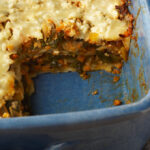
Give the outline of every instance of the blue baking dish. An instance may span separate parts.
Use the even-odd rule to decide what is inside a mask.
[[[49,74],[43,74],[34,79],[36,89],[35,93],[31,98],[32,116],[26,117],[3,119],[0,120],[0,149],[5,150],[9,149],[22,150],[103,150],[141,150],[145,143],[150,137],[150,57],[150,0],[132,0],[133,7],[129,8],[136,18],[134,33],[138,39],[136,43],[135,39],[131,41],[130,53],[128,62],[124,66],[120,76],[120,80],[116,83],[113,82],[114,75],[102,71],[90,73],[91,75],[90,80],[82,80],[77,73]],[[122,105],[117,107],[113,106],[113,102],[116,98],[122,101]],[[98,95],[91,95],[94,90],[98,90]],[[127,104],[129,100],[132,104]]]

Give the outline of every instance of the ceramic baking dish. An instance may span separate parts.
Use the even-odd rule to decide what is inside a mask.
[[[3,149],[24,149],[39,150],[43,149],[56,150],[73,149],[82,150],[87,149],[108,150],[112,149],[117,150],[131,150],[141,150],[141,148],[150,136],[150,133],[148,129],[150,126],[149,107],[150,109],[150,94],[149,90],[150,86],[150,6],[150,0],[132,0],[133,7],[129,8],[136,19],[134,35],[138,40],[132,40],[128,62],[124,66],[118,82],[114,83],[113,80],[114,75],[102,71],[91,73],[90,79],[86,80],[82,80],[77,73],[49,74],[44,74],[35,78],[36,93],[31,98],[32,116],[27,117],[4,119],[0,119],[0,147]],[[113,106],[113,102],[116,98],[122,101],[122,106]],[[91,95],[94,90],[98,90],[98,95]]]

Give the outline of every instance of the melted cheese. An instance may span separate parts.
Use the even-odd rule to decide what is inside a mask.
[[[14,45],[14,48],[18,46],[25,38],[30,37],[34,37],[38,39],[42,39],[43,37],[41,31],[43,23],[49,19],[51,19],[57,26],[62,21],[67,24],[70,22],[76,24],[80,32],[78,36],[79,39],[84,39],[88,40],[90,33],[98,33],[98,39],[109,40],[116,40],[120,38],[118,34],[123,34],[128,28],[126,20],[122,20],[117,19],[118,17],[118,12],[115,8],[116,5],[121,5],[121,0],[0,0],[0,22],[5,22],[5,26],[4,29],[0,29],[0,99],[1,99],[7,96],[9,97],[13,96],[14,92],[9,90],[13,82],[14,74],[8,70],[13,61],[8,57],[11,53],[16,51],[8,52],[6,48],[10,45]],[[76,21],[76,18],[83,20],[80,22]],[[76,5],[76,3],[80,3],[80,6]]]
[[[62,19],[65,23],[71,22],[75,22],[75,19],[78,18],[83,20],[83,23],[78,23],[78,28],[80,29],[80,33],[79,38],[85,39],[88,35],[89,31],[91,32],[98,33],[100,39],[109,40],[116,40],[119,38],[119,34],[123,34],[127,29],[127,25],[126,21],[122,21],[118,19],[118,13],[115,7],[117,5],[121,5],[121,1],[119,0],[79,0],[73,0],[75,1],[67,0],[11,0],[7,1],[3,0],[0,3],[0,15],[2,19],[6,18],[10,20],[10,25],[13,30],[13,40],[20,40],[24,37],[31,37],[42,38],[41,28],[42,23],[46,20],[51,19],[58,25]],[[80,2],[80,7],[78,7],[71,2]]]

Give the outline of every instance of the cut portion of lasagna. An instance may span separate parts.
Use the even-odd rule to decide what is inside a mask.
[[[90,71],[103,70],[110,72],[117,73],[122,67],[123,62],[127,61],[130,42],[130,38],[133,28],[133,17],[128,10],[128,0],[50,0],[1,0],[0,3],[0,117],[10,117],[27,115],[26,110],[25,98],[31,95],[34,91],[32,79],[35,76],[40,73],[48,72],[52,73],[74,71],[79,72],[82,77],[86,79],[86,72]]]

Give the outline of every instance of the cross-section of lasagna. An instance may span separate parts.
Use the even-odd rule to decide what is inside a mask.
[[[35,76],[40,73],[48,72],[55,73],[60,72],[77,71],[84,78],[86,78],[86,72],[90,71],[103,70],[110,72],[117,73],[122,67],[123,62],[127,61],[130,42],[130,37],[132,33],[133,23],[133,17],[128,10],[128,0],[0,0],[0,117],[6,117],[21,116],[26,115],[26,105],[24,99],[32,94],[34,90],[32,79]]]

